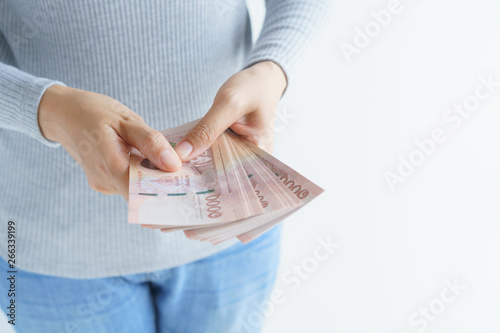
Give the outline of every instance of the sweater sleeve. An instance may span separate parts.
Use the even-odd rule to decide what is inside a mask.
[[[331,5],[332,0],[266,0],[266,14],[261,33],[250,53],[245,67],[249,67],[258,62],[269,60],[278,64],[283,70],[287,78],[288,86],[305,55],[307,51],[317,39],[319,32],[326,24],[327,19],[330,17]]]
[[[42,134],[38,122],[38,106],[42,96],[47,88],[55,84],[65,85],[57,81],[44,78],[36,77],[4,63],[0,62],[0,127],[11,130],[21,132],[30,136],[45,145],[51,147],[59,147],[59,143],[46,139]]]

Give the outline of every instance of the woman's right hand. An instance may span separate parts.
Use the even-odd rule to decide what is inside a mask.
[[[163,135],[147,125],[141,117],[119,102],[110,97],[100,94],[57,85],[48,88],[40,101],[38,113],[38,121],[43,135],[48,139],[60,143],[84,170],[89,184],[93,190],[106,194],[121,194],[128,202],[129,164],[129,152],[134,146],[157,167],[164,171],[176,171],[183,165],[176,153]]]

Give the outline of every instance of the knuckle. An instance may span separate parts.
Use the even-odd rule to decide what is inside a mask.
[[[211,126],[206,124],[198,124],[192,129],[191,134],[191,135],[196,141],[201,142],[210,142],[214,139],[215,133],[215,132]]]
[[[90,180],[88,180],[88,182],[89,186],[92,190],[97,191],[97,184],[94,182]]]
[[[99,173],[104,176],[107,181],[109,177],[109,171],[106,162],[103,160],[99,160],[101,161],[96,162],[95,167],[96,165],[96,169],[100,172]]]
[[[105,97],[109,98],[109,105],[110,109],[114,111],[115,113],[116,114],[120,116],[125,116],[131,113],[133,113],[129,108],[119,101],[113,98],[107,96]]]
[[[144,134],[143,139],[142,148],[147,150],[154,149],[161,141],[163,137],[163,136],[160,132],[153,130],[149,130]]]
[[[144,121],[144,119],[133,111],[128,110],[128,111],[122,113],[121,116],[121,121],[125,123],[134,123],[140,121]]]
[[[269,128],[263,128],[259,134],[259,138],[262,140],[266,141],[273,140],[274,136],[274,132],[273,129]]]
[[[113,122],[111,118],[107,117],[99,120],[99,122],[98,127],[101,132],[106,135],[109,135],[111,132],[113,128]]]
[[[107,192],[107,189],[98,182],[94,180],[90,179],[89,178],[88,182],[91,189],[98,192],[105,193]]]
[[[108,173],[110,176],[110,177],[115,175],[122,171],[122,164],[119,158],[111,156],[107,162],[106,163]]]
[[[238,92],[232,89],[224,89],[219,92],[218,97],[220,97],[221,101],[229,107],[233,108],[238,110],[246,108],[246,104],[245,100],[242,95]]]
[[[100,161],[96,163],[96,168],[97,168],[105,183],[108,184],[112,183],[114,177],[121,172],[122,166],[118,158],[112,155],[110,155],[108,159],[103,159]]]
[[[121,116],[118,120],[118,131],[124,140],[125,139],[127,142],[129,135],[129,131],[135,128],[142,127],[144,123],[144,122],[143,118],[136,114],[131,111],[121,115]]]

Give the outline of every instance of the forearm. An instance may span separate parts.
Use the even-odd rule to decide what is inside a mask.
[[[321,30],[325,27],[331,12],[331,0],[266,0],[266,16],[261,33],[247,60],[247,68],[258,62],[267,60],[272,61],[280,66],[286,75],[288,83],[299,68],[302,61],[307,52],[321,34]]]

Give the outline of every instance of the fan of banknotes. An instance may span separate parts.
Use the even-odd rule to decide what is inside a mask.
[[[170,173],[159,170],[135,148],[130,155],[129,206],[129,223],[136,224],[166,232],[183,231],[189,239],[211,242],[217,244],[236,236],[242,243],[247,243],[263,234],[322,193],[322,189],[286,165],[248,141],[227,129],[205,153],[183,165],[179,171]],[[161,131],[174,147],[197,122],[197,120],[178,127]]]

